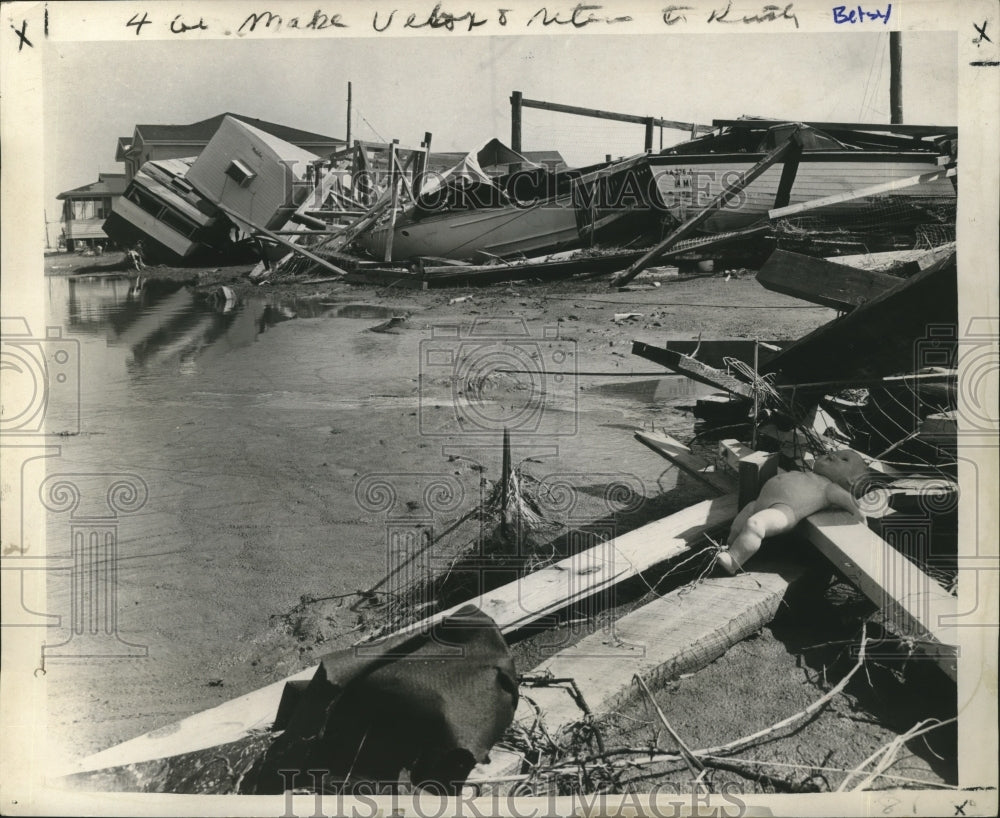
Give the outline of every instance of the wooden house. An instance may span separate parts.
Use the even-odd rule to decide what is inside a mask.
[[[126,181],[131,181],[142,165],[150,161],[196,157],[204,150],[227,117],[241,121],[259,130],[304,150],[323,156],[344,146],[343,140],[249,117],[239,114],[223,113],[207,119],[186,125],[137,124],[131,137],[118,137],[115,160],[125,164]]]
[[[56,197],[63,202],[61,221],[66,248],[70,253],[84,246],[91,247],[107,243],[108,237],[102,228],[105,220],[110,214],[115,203],[120,199],[126,188],[125,175],[120,173],[99,173],[98,181],[61,193]]]

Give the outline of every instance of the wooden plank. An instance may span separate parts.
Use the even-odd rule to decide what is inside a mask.
[[[663,349],[693,357],[705,364],[717,368],[725,367],[725,357],[735,358],[749,364],[753,362],[755,342],[751,339],[735,338],[734,339],[688,340],[667,340],[662,348],[634,341],[632,353],[652,361],[659,363],[658,352]],[[770,360],[781,348],[780,344],[788,342],[759,341],[759,362]]]
[[[755,451],[736,439],[724,439],[719,442],[717,452],[717,462],[720,469],[729,469],[734,476],[738,476],[739,472],[739,464],[742,459],[753,454]]]
[[[771,255],[756,275],[757,281],[767,289],[842,311],[849,311],[878,295],[902,284],[904,279],[883,273],[872,272],[779,249]]]
[[[255,231],[264,235],[295,253],[303,256],[339,275],[346,275],[346,271],[321,258],[268,229],[251,223],[225,205],[219,204],[220,208],[229,215],[250,227]]]
[[[633,694],[632,677],[636,673],[653,686],[700,669],[724,654],[732,646],[763,628],[773,619],[790,584],[802,574],[800,566],[784,565],[771,569],[756,570],[730,577],[712,577],[661,597],[614,622],[609,628],[599,630],[536,667],[532,673],[574,679],[590,711],[598,716],[619,707]],[[565,687],[522,686],[522,694],[538,705],[545,728],[554,736],[582,718],[583,714]],[[526,702],[516,713],[517,721],[530,725],[536,713]]]
[[[752,167],[745,172],[739,174],[737,179],[727,185],[709,202],[700,210],[671,232],[668,236],[622,273],[612,279],[613,286],[620,286],[631,280],[643,269],[662,256],[673,245],[693,232],[719,209],[773,165],[795,149],[801,142],[797,128],[786,140],[767,154]]]
[[[642,342],[633,341],[632,353],[656,362],[691,379],[745,398],[752,397],[752,392],[750,386],[720,370],[706,365],[695,359],[673,350],[653,347]]]
[[[504,633],[512,632],[686,552],[705,531],[731,523],[737,512],[734,493],[699,503],[610,540],[487,593],[399,630],[397,635],[426,629],[470,602],[491,616]],[[313,666],[275,683],[87,757],[59,774],[65,775],[152,760],[200,750],[244,739],[252,729],[265,729],[273,721],[286,682],[311,678],[317,667]]]
[[[696,504],[539,570],[521,579],[449,609],[396,632],[407,633],[424,628],[460,609],[465,604],[474,604],[490,616],[504,633],[515,631],[577,602],[601,592],[652,567],[682,554],[707,530],[730,523],[737,513],[735,492]]]
[[[915,355],[916,343],[927,335],[929,325],[955,325],[957,318],[957,273],[954,254],[903,282],[900,286],[884,292],[858,307],[843,317],[827,323],[788,346],[761,367],[762,374],[778,373],[783,384],[822,383],[828,381],[857,381],[914,371],[919,364]]]
[[[955,167],[951,167],[902,179],[883,183],[788,206],[769,210],[767,216],[769,220],[781,218],[826,206],[868,196],[873,196],[894,191],[956,175]]]
[[[950,678],[955,679],[957,674],[958,640],[954,623],[957,618],[957,600],[901,553],[863,524],[856,522],[849,513],[842,511],[822,511],[802,521],[798,530],[828,558],[850,581],[891,618],[905,635],[913,637],[917,648],[936,661]]]
[[[878,133],[895,133],[919,136],[944,135],[957,135],[957,126],[949,126],[886,124],[808,121],[801,123],[813,128],[827,129],[867,131]],[[712,123],[713,127],[724,127],[751,126],[765,128],[780,124],[787,124],[785,120],[756,119],[713,119]]]
[[[730,476],[704,470],[710,465],[706,461],[694,455],[688,447],[666,434],[653,432],[635,431],[635,438],[654,451],[666,458],[676,466],[718,493],[732,492],[735,484]]]
[[[802,147],[801,142],[797,142],[795,147],[785,158],[779,183],[775,198],[774,206],[778,208],[787,206],[790,201],[791,191],[794,184],[802,154]]]
[[[663,119],[611,112],[603,110],[522,98],[521,92],[513,92],[518,98],[518,105],[523,108],[530,108],[616,121],[643,124],[650,122],[656,126],[685,131],[691,131],[695,128],[699,129],[710,130],[709,126]]]

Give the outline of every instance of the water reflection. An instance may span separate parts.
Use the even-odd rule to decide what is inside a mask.
[[[240,298],[227,286],[206,293],[184,283],[136,277],[109,276],[49,277],[48,284],[50,316],[72,333],[104,337],[108,346],[127,349],[126,372],[137,378],[156,370],[170,369],[182,375],[196,371],[195,362],[222,355],[255,342],[257,336],[279,323],[298,318],[326,317],[372,319],[391,317],[397,311],[387,307],[305,299],[282,299],[271,296]]]

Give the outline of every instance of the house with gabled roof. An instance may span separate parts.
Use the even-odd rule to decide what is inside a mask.
[[[229,112],[186,125],[137,124],[131,137],[118,137],[115,160],[125,164],[125,181],[130,181],[145,162],[167,159],[190,158],[199,156],[227,117],[231,117],[301,149],[320,156],[326,155],[345,146],[344,140]]]
[[[68,251],[72,252],[82,246],[105,245],[108,239],[102,228],[104,221],[112,211],[115,202],[119,200],[126,188],[125,174],[100,172],[97,181],[59,194],[56,198],[63,202],[61,218],[64,241]]]

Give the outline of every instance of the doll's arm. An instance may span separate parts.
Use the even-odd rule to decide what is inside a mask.
[[[857,502],[851,493],[842,487],[832,482],[826,488],[825,493],[825,497],[829,505],[841,508],[851,513],[857,521],[864,523],[866,519]]]

